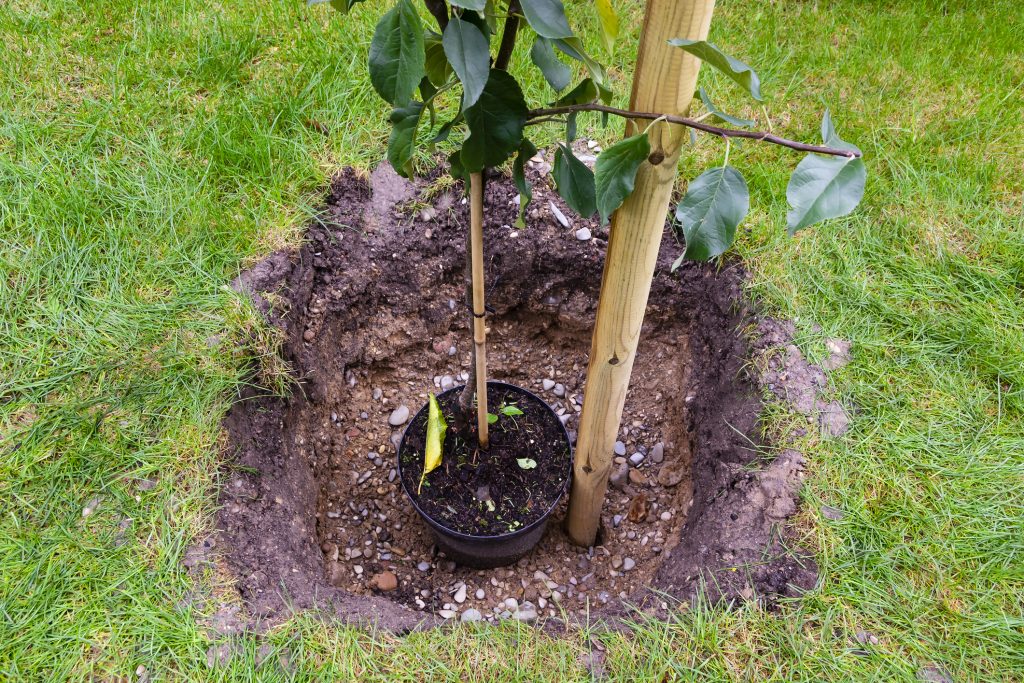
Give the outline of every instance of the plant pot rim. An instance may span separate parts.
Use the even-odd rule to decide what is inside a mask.
[[[514,384],[489,379],[488,386],[511,388],[526,395],[544,405],[555,419],[559,426],[559,432],[563,438],[569,453],[566,477],[561,491],[548,509],[533,522],[521,528],[498,535],[473,535],[451,529],[433,518],[421,508],[416,498],[407,486],[402,473],[401,455],[405,448],[406,439],[409,429],[423,411],[428,409],[429,402],[424,404],[410,420],[402,436],[396,456],[398,474],[404,491],[418,514],[431,526],[442,533],[466,541],[497,541],[510,540],[527,534],[541,525],[546,524],[550,516],[563,498],[572,478],[573,448],[566,429],[551,407],[546,401],[529,390]],[[436,395],[438,398],[463,389],[465,385],[458,385]]]

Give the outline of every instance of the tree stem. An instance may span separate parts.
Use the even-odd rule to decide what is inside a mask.
[[[425,5],[429,12],[434,16],[442,32],[443,32],[447,25],[449,20],[448,10],[444,0],[424,0]]]
[[[808,144],[780,137],[766,131],[751,131],[717,127],[691,118],[675,115],[626,110],[594,103],[535,109],[528,113],[529,120],[585,111],[601,112],[619,116],[629,119],[640,119],[649,120],[662,119],[670,123],[681,125],[725,138],[742,138],[771,143],[795,150],[851,158],[863,156],[859,151]]]
[[[519,0],[510,0],[508,7],[508,11],[503,30],[501,42],[495,61],[494,68],[501,70],[507,70],[509,64],[513,53],[518,32],[519,26],[519,17],[518,13],[520,10]]]

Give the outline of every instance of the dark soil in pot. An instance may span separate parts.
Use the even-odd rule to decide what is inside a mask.
[[[460,435],[453,429],[455,405],[463,388],[457,387],[437,396],[440,408],[449,426],[440,467],[429,473],[421,487],[427,416],[426,405],[420,410],[407,428],[399,455],[399,469],[404,488],[420,512],[449,531],[476,537],[504,536],[529,527],[549,514],[564,493],[571,470],[571,450],[565,430],[555,413],[541,400],[529,392],[507,384],[492,382],[488,384],[488,406],[497,418],[490,427],[490,442],[487,450],[480,449],[472,434]],[[514,408],[523,414],[503,414],[506,407]]]

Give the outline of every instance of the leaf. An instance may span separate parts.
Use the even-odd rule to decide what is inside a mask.
[[[500,411],[503,414],[507,416],[519,416],[525,413],[515,405],[506,405],[501,408]]]
[[[423,29],[417,11],[410,0],[398,0],[396,6],[382,17],[376,28],[369,49],[369,71],[372,85],[384,100],[396,107],[404,106],[409,102],[425,72],[425,53]]]
[[[791,235],[799,230],[821,221],[846,215],[853,211],[863,198],[866,181],[866,168],[861,157],[824,156],[810,153],[798,165],[791,178],[787,188],[787,199],[791,208],[787,215],[788,230]],[[822,138],[825,145],[860,153],[859,149],[854,145],[843,140],[836,133],[829,113],[826,109],[822,124]]]
[[[392,128],[388,144],[387,156],[390,164],[398,173],[408,178],[412,178],[412,160],[415,149],[415,137],[422,115],[424,104],[412,100],[408,105],[393,110],[390,117]]]
[[[619,18],[610,0],[595,0],[601,32],[602,40],[606,49],[610,53],[613,51],[615,42],[619,33]]]
[[[742,176],[734,167],[716,167],[705,172],[689,184],[686,195],[677,207],[676,220],[681,224],[686,242],[686,251],[673,265],[673,270],[685,259],[704,261],[724,253],[732,244],[737,227],[749,210],[749,191]]]
[[[556,92],[564,89],[569,85],[572,75],[571,69],[557,58],[551,40],[538,35],[530,51],[531,60],[541,71],[546,81]]]
[[[521,0],[520,4],[527,21],[537,34],[547,38],[568,38],[573,35],[566,16],[562,0]]]
[[[453,16],[444,32],[442,42],[445,55],[463,85],[464,95],[463,107],[468,107],[477,102],[488,80],[490,68],[490,57],[488,40],[475,25]]]
[[[497,414],[491,413],[487,413],[487,423],[493,425],[498,421],[499,417]]]
[[[680,48],[697,57],[730,78],[743,87],[758,101],[762,101],[759,78],[754,70],[747,64],[722,52],[720,48],[712,43],[705,41],[676,38],[668,41],[670,45]]]
[[[486,0],[450,0],[451,5],[479,12],[484,12],[486,5]]]
[[[432,32],[428,32],[425,38],[425,71],[427,77],[435,87],[443,86],[453,72],[444,50],[441,40],[441,36]]]
[[[432,392],[428,398],[428,410],[427,429],[423,471],[417,492],[419,494],[427,474],[428,474],[441,465],[443,447],[447,426],[435,396]]]
[[[471,107],[466,108],[464,114],[470,133],[462,148],[462,164],[468,172],[478,172],[485,168],[499,165],[520,147],[528,110],[521,89],[515,78],[503,70],[491,69],[488,81],[478,101]]]
[[[601,216],[603,225],[607,223],[611,215],[633,191],[636,174],[640,166],[650,156],[650,145],[646,132],[625,139],[604,150],[598,157],[595,166],[595,183],[597,208]]]
[[[524,214],[526,208],[532,200],[532,188],[525,176],[525,162],[537,153],[537,148],[525,137],[520,145],[518,153],[513,165],[513,180],[519,192],[519,208],[515,226],[520,229],[525,228]]]
[[[554,46],[568,56],[582,62],[585,66],[596,84],[602,91],[606,90],[611,93],[610,87],[604,67],[590,56],[584,49],[582,41],[577,37],[559,39],[554,41]]]
[[[698,92],[700,98],[708,112],[718,119],[734,126],[746,128],[753,127],[756,122],[752,120],[748,120],[730,115],[723,112],[713,103],[703,87],[700,87]]]
[[[593,172],[574,155],[571,149],[560,143],[555,154],[553,172],[559,194],[576,213],[585,218],[592,216],[596,211],[595,180]]]
[[[517,463],[519,467],[525,470],[533,469],[537,467],[537,464],[535,460],[528,458],[518,458]]]
[[[565,106],[569,106],[594,102],[598,96],[598,89],[594,82],[591,78],[586,78],[571,91],[554,102],[552,106],[558,107]]]

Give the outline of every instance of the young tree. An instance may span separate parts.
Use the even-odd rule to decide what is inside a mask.
[[[467,302],[473,313],[474,347],[473,375],[462,395],[455,429],[468,429],[473,398],[477,399],[477,437],[482,447],[488,446],[482,241],[484,171],[512,160],[512,177],[520,192],[519,224],[532,195],[524,163],[538,152],[526,134],[529,126],[554,122],[565,127],[565,140],[556,147],[552,172],[558,194],[582,217],[598,215],[605,224],[615,215],[587,385],[570,510],[569,531],[575,541],[586,544],[594,541],[610,463],[611,442],[618,426],[658,244],[650,235],[661,233],[685,128],[721,138],[725,144],[723,163],[692,179],[673,216],[687,246],[674,267],[684,259],[711,260],[728,250],[749,207],[749,193],[741,172],[729,165],[730,141],[737,138],[769,143],[808,153],[794,171],[787,189],[790,234],[817,222],[851,213],[863,196],[866,173],[859,148],[840,139],[826,110],[821,127],[822,144],[805,144],[753,129],[755,123],[723,112],[702,87],[697,91],[705,112],[696,118],[686,117],[701,62],[718,70],[760,102],[760,81],[754,69],[706,41],[714,0],[648,0],[630,110],[610,106],[614,94],[604,67],[586,51],[584,42],[574,34],[560,0],[423,0],[433,24],[425,24],[413,0],[398,0],[379,22],[369,49],[368,69],[373,88],[393,107],[387,157],[399,174],[412,175],[415,149],[428,139],[420,129],[430,130],[429,144],[458,140],[448,159],[451,174],[469,186],[472,224],[467,239]],[[601,152],[592,171],[572,152],[579,116],[589,113],[626,118],[626,138]],[[530,58],[557,96],[547,106],[529,107],[518,81],[507,69],[520,34],[531,41]],[[610,0],[594,0],[604,45],[612,46],[618,32],[618,18]],[[625,316],[632,316],[633,341],[622,357],[601,347],[601,338],[616,336]],[[461,94],[455,115],[437,126],[437,98],[455,89]],[[633,263],[622,234],[641,234],[645,257]],[[603,290],[619,275],[627,281],[621,289],[642,292],[629,300]],[[363,0],[311,0],[326,2],[345,14]],[[710,118],[729,125],[725,128],[707,122]],[[658,97],[662,88],[672,96]]]

